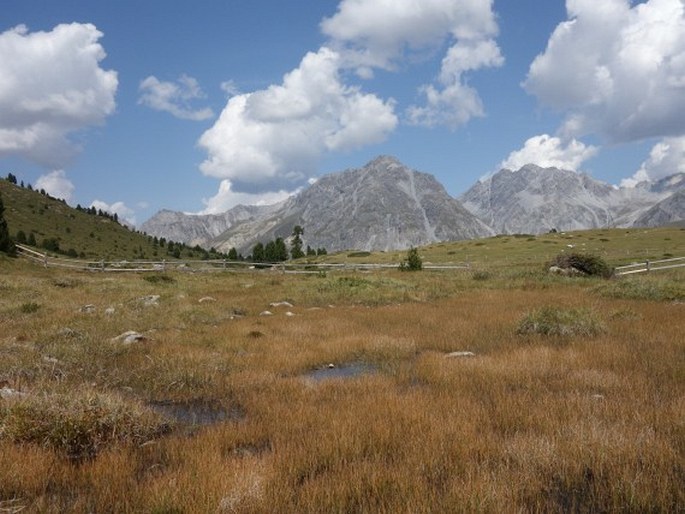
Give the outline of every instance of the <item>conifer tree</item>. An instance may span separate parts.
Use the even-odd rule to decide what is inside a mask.
[[[0,195],[0,252],[4,252],[8,254],[14,254],[15,248],[9,233],[7,223],[4,217],[4,204]]]

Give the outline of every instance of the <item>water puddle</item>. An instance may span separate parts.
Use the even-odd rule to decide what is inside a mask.
[[[377,370],[373,366],[362,363],[348,363],[350,364],[336,365],[332,366],[330,365],[316,369],[304,375],[304,378],[317,382],[332,379],[342,379],[353,378],[368,374],[374,374]]]
[[[198,401],[177,402],[171,401],[156,401],[149,404],[151,408],[160,414],[175,421],[180,424],[193,427],[209,425],[226,421],[236,421],[244,418],[245,414],[243,410],[239,407],[235,406],[228,409],[216,402]]]

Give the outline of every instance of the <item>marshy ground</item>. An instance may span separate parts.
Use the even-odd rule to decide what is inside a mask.
[[[3,260],[0,269],[0,511],[7,512],[612,512],[677,512],[685,500],[685,271],[610,280],[548,276],[541,264],[445,272],[402,273],[395,271],[296,276],[266,271],[209,274],[113,275],[47,270],[19,261]],[[130,330],[141,337],[116,338]]]

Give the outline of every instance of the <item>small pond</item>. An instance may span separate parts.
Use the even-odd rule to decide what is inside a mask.
[[[192,426],[196,426],[209,425],[225,421],[236,421],[244,418],[245,414],[241,408],[235,406],[230,408],[226,408],[218,402],[196,401],[177,402],[173,401],[156,401],[149,404],[151,408],[160,414],[175,421],[180,424]]]
[[[347,363],[349,364],[336,365],[332,366],[328,365],[311,371],[304,375],[304,378],[317,382],[330,379],[340,379],[353,378],[368,374],[372,374],[376,372],[376,368],[368,364],[362,363]]]

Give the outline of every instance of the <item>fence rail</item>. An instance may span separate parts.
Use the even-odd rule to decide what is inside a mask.
[[[614,268],[617,275],[627,275],[639,273],[648,272],[685,267],[685,257],[674,258],[651,261],[648,260],[643,262],[618,267]]]
[[[399,264],[347,263],[253,263],[240,261],[218,260],[160,261],[91,261],[50,256],[36,251],[23,245],[16,245],[19,255],[42,265],[47,268],[61,268],[84,271],[101,272],[161,272],[171,270],[197,272],[223,271],[252,272],[256,270],[270,270],[288,274],[316,274],[329,271],[369,271],[387,269],[396,269]],[[470,269],[470,263],[460,263],[440,265],[427,264],[422,267],[427,270],[445,271],[450,270]]]

